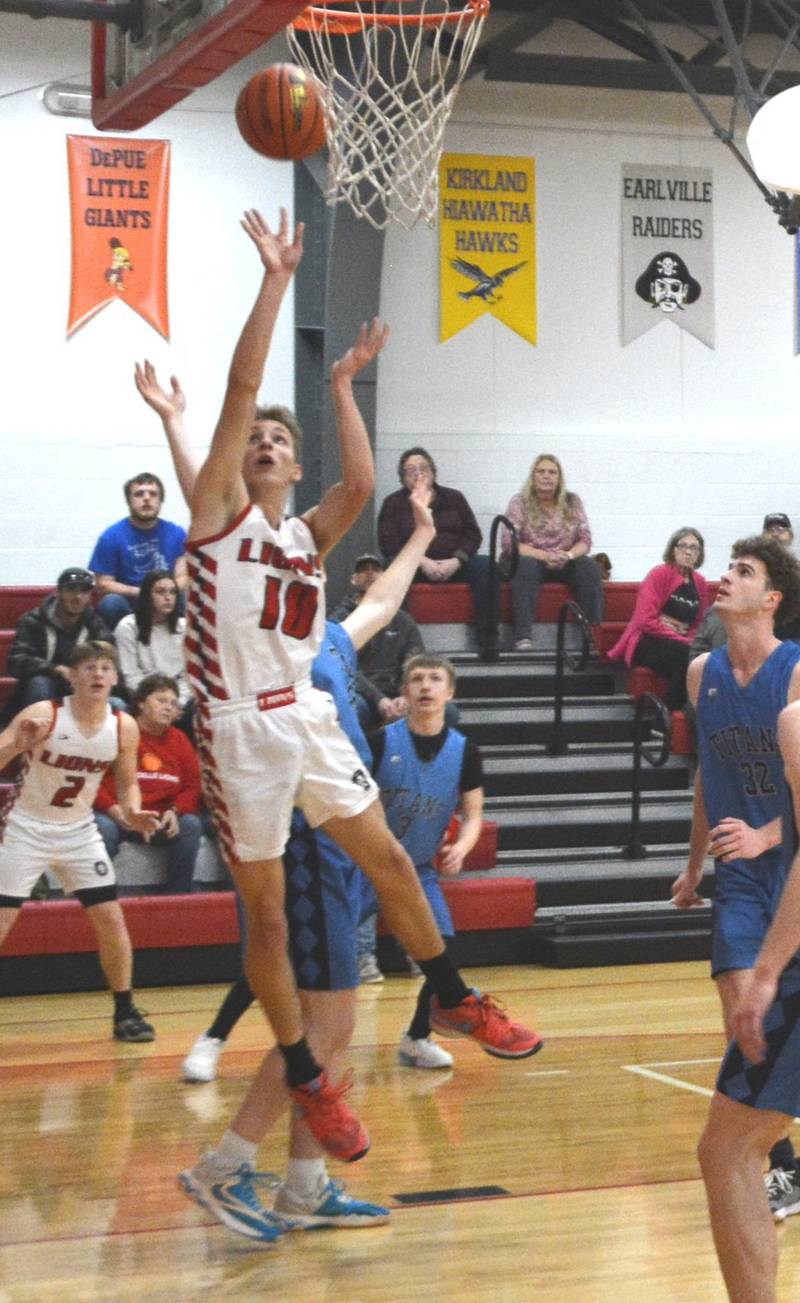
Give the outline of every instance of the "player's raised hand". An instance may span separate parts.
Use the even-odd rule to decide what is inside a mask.
[[[167,392],[158,380],[155,368],[146,358],[142,364],[136,363],[134,379],[137,390],[145,402],[164,420],[182,417],[186,409],[186,399],[176,375],[170,377],[171,393]]]
[[[763,1024],[766,1012],[774,1000],[777,989],[777,982],[762,975],[756,969],[743,972],[744,986],[734,1014],[733,1023],[734,1036],[746,1058],[752,1063],[758,1063],[763,1060],[767,1047]]]
[[[409,497],[415,529],[425,527],[436,530],[430,504],[433,496],[432,487],[426,479],[418,478]]]
[[[369,325],[365,322],[361,325],[354,343],[340,359],[332,365],[332,379],[352,378],[368,365],[383,349],[389,337],[389,326],[375,317]]]
[[[672,885],[671,892],[671,902],[677,909],[685,909],[704,904],[703,898],[697,893],[697,881],[687,867],[676,879]]]
[[[293,239],[289,239],[289,224],[288,213],[285,208],[280,208],[279,229],[274,233],[259,210],[247,210],[241,221],[241,225],[256,247],[266,272],[293,274],[302,259],[303,251],[304,223],[299,223],[295,229]]]
[[[130,828],[141,834],[146,842],[160,829],[160,816],[154,811],[141,811],[128,813],[127,822]]]
[[[46,738],[50,730],[51,724],[48,720],[26,717],[19,719],[14,728],[14,745],[20,751],[31,751],[42,741]]]

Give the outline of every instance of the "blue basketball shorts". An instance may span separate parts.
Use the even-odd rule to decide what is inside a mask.
[[[761,1110],[775,1110],[793,1117],[800,1115],[800,964],[797,955],[782,973],[776,999],[767,1012],[764,1025],[767,1042],[767,1053],[764,1063],[753,1065],[745,1058],[736,1042],[730,1044],[722,1063],[717,1081],[717,1090],[731,1100]]]
[[[759,871],[759,860],[749,862],[735,861],[725,865],[718,863],[716,868],[712,923],[712,948],[711,969],[713,977],[730,970],[752,968],[778,906],[786,875],[776,875],[773,868],[770,872]]]
[[[290,953],[299,989],[313,991],[330,991],[356,989],[359,985],[356,951],[356,930],[361,918],[361,907],[364,878],[362,872],[328,835],[320,830],[311,829],[297,809],[292,818],[290,834],[284,855],[286,894],[285,906],[289,929]]]

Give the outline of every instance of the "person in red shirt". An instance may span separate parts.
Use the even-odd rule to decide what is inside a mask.
[[[145,806],[159,815],[159,829],[146,839],[129,826],[117,798],[113,772],[109,770],[100,786],[94,807],[96,821],[110,858],[114,858],[124,840],[163,844],[167,847],[167,879],[162,888],[166,894],[191,892],[195,865],[202,829],[200,816],[201,794],[199,762],[191,741],[172,724],[178,712],[179,686],[168,676],[156,672],[142,679],[133,697],[140,733],[138,748],[137,776]]]

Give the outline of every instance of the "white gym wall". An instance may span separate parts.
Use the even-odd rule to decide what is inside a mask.
[[[519,487],[534,454],[552,450],[564,460],[570,485],[584,497],[598,548],[610,552],[616,579],[639,578],[660,556],[666,537],[676,525],[695,523],[708,538],[708,575],[724,566],[730,539],[758,527],[766,510],[786,510],[800,527],[800,462],[797,432],[800,373],[793,349],[793,242],[685,97],[483,83],[478,77],[463,89],[445,144],[450,151],[533,154],[537,159],[539,345],[533,349],[489,316],[444,345],[438,344],[437,235],[424,227],[387,233],[381,303],[394,331],[379,376],[378,501],[396,486],[396,456],[409,443],[424,443],[438,460],[442,482],[464,489],[485,527]],[[94,135],[89,121],[52,117],[41,105],[38,88],[52,80],[88,81],[88,29],[84,24],[1,15],[0,128],[6,180],[0,218],[3,259],[0,583],[47,583],[67,564],[85,562],[99,530],[125,513],[120,483],[139,469],[152,468],[168,482],[167,517],[186,522],[156,419],[142,404],[130,380],[134,359],[149,356],[164,376],[177,371],[190,395],[189,426],[199,447],[206,444],[221,400],[230,352],[259,281],[255,258],[237,223],[241,209],[258,202],[268,215],[291,203],[292,170],[257,157],[240,142],[232,114],[237,89],[253,69],[282,55],[252,57],[135,135],[172,140],[169,282],[172,341],[165,342],[131,310],[113,303],[67,342],[65,332],[69,291],[70,233],[64,135]],[[712,166],[715,180],[716,346],[714,352],[666,322],[623,349],[619,341],[620,166],[624,161]],[[278,401],[290,401],[294,390],[291,306],[276,332],[267,392]]]

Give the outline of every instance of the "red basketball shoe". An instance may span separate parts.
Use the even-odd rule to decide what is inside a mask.
[[[324,1072],[308,1083],[288,1091],[306,1124],[322,1147],[335,1157],[346,1162],[356,1161],[368,1152],[370,1145],[368,1133],[357,1117],[344,1102],[343,1097],[352,1086],[352,1074],[348,1074],[338,1086],[332,1086]]]
[[[431,1000],[430,1019],[432,1027],[443,1035],[463,1035],[476,1040],[487,1053],[497,1057],[515,1059],[531,1056],[542,1048],[543,1042],[536,1032],[512,1021],[497,1002],[490,996],[474,991],[454,1008],[442,1009],[436,997]]]

